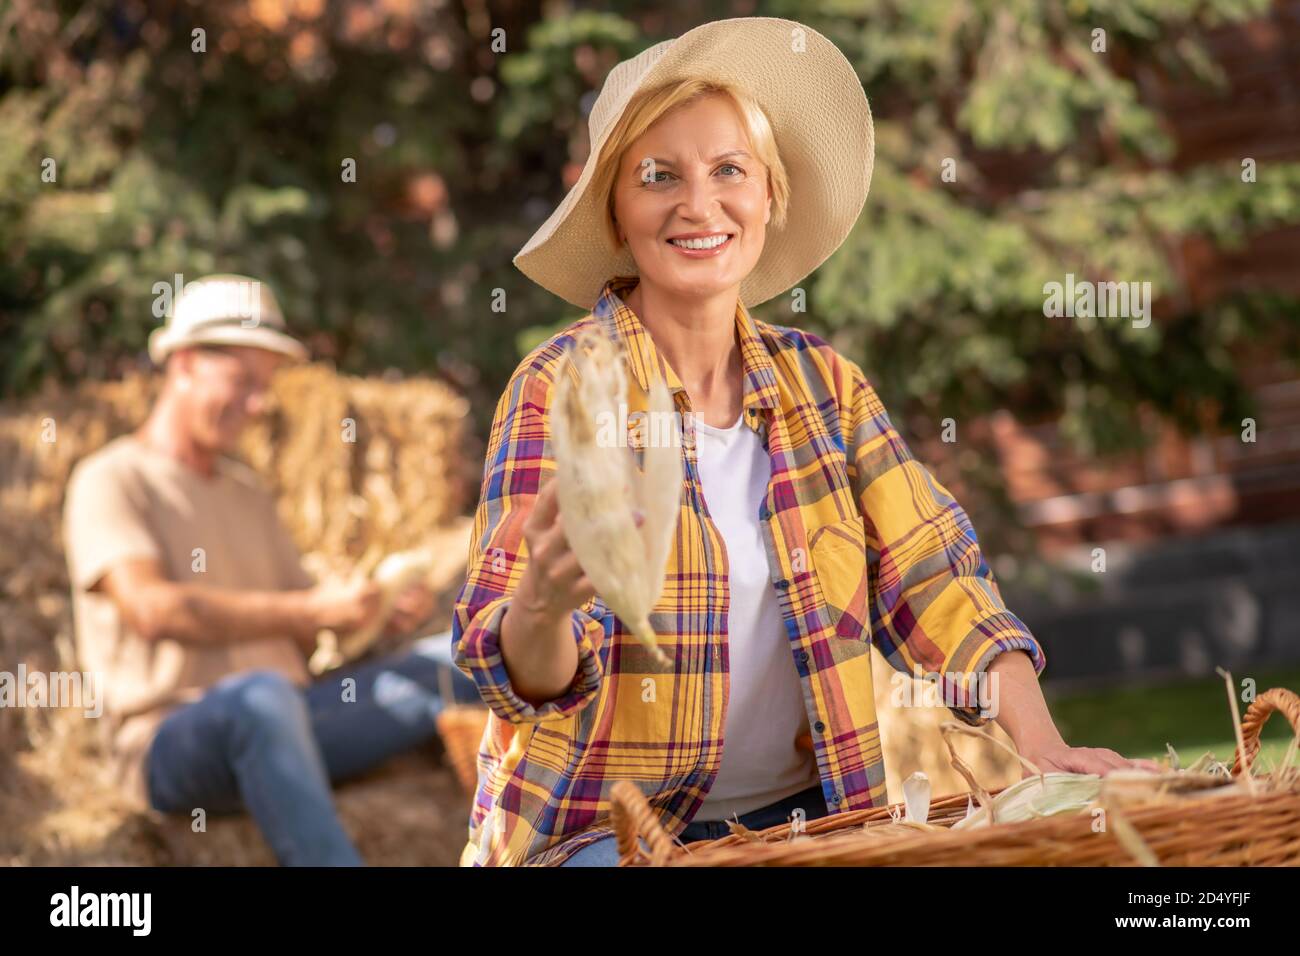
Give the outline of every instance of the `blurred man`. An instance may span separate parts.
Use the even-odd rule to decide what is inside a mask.
[[[312,683],[305,662],[322,627],[346,634],[380,614],[381,593],[370,582],[316,586],[276,513],[273,498],[248,468],[228,457],[245,426],[262,411],[272,375],[283,362],[305,359],[305,348],[288,334],[278,305],[268,286],[242,276],[213,276],[187,286],[172,308],[172,319],[150,337],[150,355],[165,370],[162,391],[144,424],[80,462],[70,478],[63,529],[72,585],[78,653],[104,682],[114,753],[124,785],[137,802],[171,814],[251,812],[281,864],[354,865],[362,862],[335,814],[330,785],[435,736],[435,719],[448,695],[461,702],[479,699],[473,683],[450,664],[450,635],[424,640],[409,654],[341,670]],[[430,617],[433,595],[421,586],[403,593],[385,627],[388,633],[406,633]]]

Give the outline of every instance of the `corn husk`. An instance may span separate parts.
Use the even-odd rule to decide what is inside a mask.
[[[1061,813],[1082,812],[1096,806],[1113,807],[1152,802],[1170,798],[1187,797],[1222,796],[1246,792],[1245,782],[1217,774],[1190,770],[1172,770],[1161,772],[1125,768],[1110,771],[1104,778],[1097,775],[1053,772],[1029,777],[1002,791],[992,802],[996,824],[1018,822]],[[989,825],[988,807],[969,810],[966,818],[953,825],[953,830]]]
[[[604,334],[583,333],[562,360],[551,422],[556,464],[557,498],[568,542],[597,593],[661,667],[671,663],[658,645],[648,616],[660,595],[679,508],[683,474],[680,443],[671,395],[663,381],[654,382],[649,397],[650,421],[671,423],[675,441],[647,440],[641,471],[621,435],[612,435],[607,423],[621,421],[619,410],[627,395],[626,372],[615,344]],[[638,530],[635,514],[638,510],[645,519]]]
[[[309,667],[312,673],[318,675],[359,657],[372,647],[379,638],[397,599],[403,592],[418,582],[427,579],[434,567],[433,554],[426,548],[394,552],[380,561],[370,579],[380,587],[382,596],[379,613],[366,625],[341,637],[331,630],[323,630],[318,637],[317,647],[310,660]]]
[[[931,786],[928,776],[923,772],[917,771],[910,775],[903,785],[905,812],[905,821],[927,823],[931,797]]]
[[[1100,792],[1102,778],[1094,774],[1051,772],[1029,777],[1007,788],[992,799],[993,818],[997,824],[1020,822],[1063,813],[1081,812],[1094,804]],[[981,827],[990,825],[989,807],[981,807],[951,826],[955,830]]]

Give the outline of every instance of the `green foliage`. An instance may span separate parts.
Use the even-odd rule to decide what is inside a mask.
[[[1174,250],[1191,236],[1233,251],[1255,233],[1300,221],[1300,163],[1271,162],[1256,183],[1244,183],[1236,162],[1212,164],[1177,173],[1167,167],[1175,148],[1162,119],[1140,95],[1132,64],[1232,94],[1197,37],[1203,29],[1267,12],[1268,2],[1001,2],[907,3],[895,0],[841,2],[775,4],[774,12],[803,20],[833,38],[858,70],[873,105],[877,134],[876,170],[865,213],[845,247],[812,278],[811,316],[784,315],[787,322],[823,325],[842,349],[861,361],[892,407],[909,409],[914,432],[936,434],[945,415],[963,420],[1003,406],[1035,420],[1061,415],[1064,430],[1079,446],[1100,453],[1134,447],[1146,440],[1134,410],[1147,403],[1189,429],[1201,427],[1206,402],[1226,425],[1248,413],[1249,403],[1233,368],[1233,351],[1243,344],[1276,340],[1279,350],[1300,358],[1300,308],[1295,301],[1260,291],[1193,306]],[[1068,274],[1094,281],[1149,281],[1158,304],[1155,321],[1141,330],[1125,320],[1044,319],[1044,285]],[[1092,52],[1093,30],[1105,30],[1106,52]],[[955,182],[941,179],[942,162],[955,160]]]

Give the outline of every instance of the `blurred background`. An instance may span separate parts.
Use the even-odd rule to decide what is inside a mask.
[[[753,15],[792,17],[831,37],[858,71],[876,117],[877,157],[871,193],[855,232],[827,263],[804,282],[806,313],[784,295],[755,310],[760,319],[815,330],[864,367],[905,438],[970,512],[1007,601],[1046,645],[1044,685],[1067,740],[1135,755],[1231,753],[1232,727],[1219,665],[1259,685],[1300,687],[1300,200],[1300,0],[1033,0],[525,3],[478,0],[231,0],[224,2],[0,0],[0,669],[75,667],[58,517],[70,465],[141,419],[155,387],[145,350],[159,284],[225,270],[269,281],[318,363],[282,377],[269,419],[247,438],[247,457],[278,490],[285,519],[317,568],[339,567],[437,536],[455,558],[440,572],[446,612],[458,586],[491,414],[506,379],[532,344],[580,316],[515,270],[510,260],[575,181],[588,152],[586,117],[606,72],[620,60],[708,20]],[[234,823],[198,851],[149,823],[113,811],[94,771],[101,744],[93,731],[53,713],[0,713],[0,862],[265,862],[249,825]],[[343,815],[373,862],[453,862],[464,840],[463,795],[448,772],[421,764],[345,791]],[[1044,283],[1087,280],[1150,283],[1154,302],[1149,326],[1122,319],[1044,317]],[[359,421],[359,442],[344,449],[329,438],[345,414]],[[1279,755],[1282,728],[1264,731]]]

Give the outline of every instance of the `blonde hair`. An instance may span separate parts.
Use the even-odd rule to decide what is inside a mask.
[[[747,94],[726,83],[688,78],[635,94],[602,148],[590,187],[597,196],[604,196],[603,225],[605,235],[615,249],[621,245],[614,219],[614,192],[619,168],[629,146],[655,123],[670,113],[709,95],[721,95],[729,98],[737,110],[756,156],[767,168],[772,207],[770,227],[779,229],[785,222],[789,196],[788,178],[777,149],[771,123],[759,104]]]

